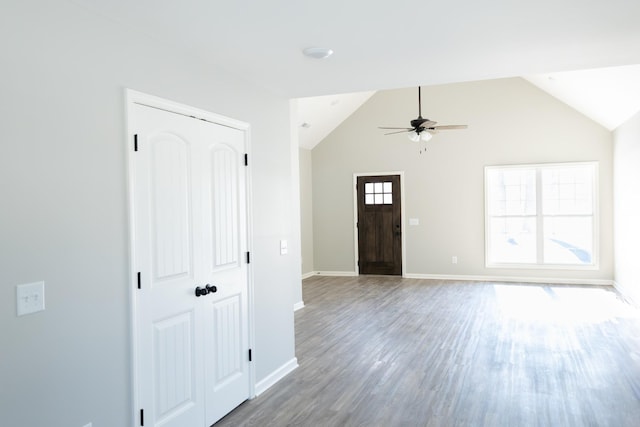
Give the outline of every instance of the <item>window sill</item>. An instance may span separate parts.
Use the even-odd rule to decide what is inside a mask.
[[[579,265],[555,264],[520,264],[512,263],[514,264],[504,263],[485,263],[485,268],[498,269],[530,270],[563,270],[586,271],[594,271],[599,270],[599,264]]]

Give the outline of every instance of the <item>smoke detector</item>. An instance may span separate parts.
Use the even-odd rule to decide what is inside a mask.
[[[328,48],[316,47],[310,47],[303,50],[303,54],[308,57],[316,59],[325,59],[333,54],[333,50]]]

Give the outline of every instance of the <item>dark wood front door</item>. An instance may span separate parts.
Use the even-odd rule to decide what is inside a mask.
[[[402,256],[400,175],[389,175],[387,176],[362,176],[357,178],[358,216],[358,230],[359,274],[402,275]]]

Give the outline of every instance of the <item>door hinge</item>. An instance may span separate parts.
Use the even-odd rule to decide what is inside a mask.
[[[141,272],[137,272],[137,288],[140,289],[141,289]]]
[[[249,360],[251,363],[252,359],[252,349],[249,349],[248,352]]]
[[[134,151],[138,152],[138,134],[134,134]]]
[[[246,152],[244,155],[244,165],[247,166],[248,166],[248,155]]]
[[[250,262],[250,252],[246,252],[246,261],[248,265]]]
[[[144,409],[140,409],[140,426],[144,426]]]

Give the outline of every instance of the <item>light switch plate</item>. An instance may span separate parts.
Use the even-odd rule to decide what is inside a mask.
[[[419,225],[419,219],[417,218],[410,218],[409,221],[409,225],[411,226],[415,226]]]
[[[288,245],[287,240],[281,240],[280,243],[280,254],[283,255],[287,254],[288,252]]]
[[[44,281],[26,284],[16,285],[16,293],[17,315],[20,316],[45,310]]]

